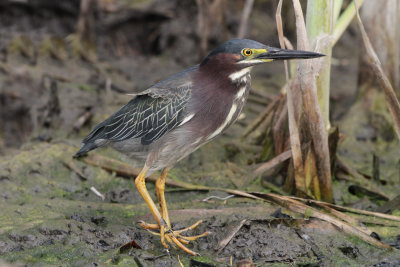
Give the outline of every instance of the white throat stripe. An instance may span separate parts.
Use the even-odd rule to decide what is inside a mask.
[[[248,74],[250,71],[252,67],[246,67],[248,68],[244,68],[240,70],[229,75],[229,78],[232,80],[230,81],[235,81]]]

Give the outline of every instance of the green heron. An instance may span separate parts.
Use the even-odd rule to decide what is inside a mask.
[[[200,63],[157,83],[146,90],[138,94],[117,112],[101,123],[97,125],[83,141],[82,147],[74,156],[79,157],[96,148],[110,144],[117,150],[126,154],[134,160],[142,163],[144,167],[135,180],[136,187],[152,212],[157,224],[140,223],[142,227],[149,230],[158,230],[159,233],[152,232],[160,236],[162,245],[166,248],[174,244],[192,255],[197,254],[185,246],[189,243],[208,234],[208,232],[195,236],[186,236],[182,233],[196,227],[201,221],[182,230],[174,231],[171,227],[164,192],[167,174],[171,167],[186,156],[224,132],[231,125],[236,121],[248,97],[251,81],[250,72],[253,66],[275,60],[316,58],[324,55],[312,52],[280,49],[271,47],[252,40],[244,39],[233,39],[218,46]],[[147,191],[145,184],[145,177],[156,170],[163,170],[155,185],[156,193],[160,207],[160,212]]]

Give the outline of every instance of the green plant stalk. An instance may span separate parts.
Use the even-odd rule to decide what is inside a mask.
[[[310,44],[315,44],[317,37],[325,35],[330,35],[332,32],[333,0],[318,1],[312,0],[307,1],[306,27]],[[318,99],[321,110],[324,123],[326,128],[330,129],[329,116],[329,107],[330,85],[330,71],[332,47],[328,45],[318,52],[325,54],[319,74],[316,78],[316,83]]]
[[[340,16],[337,20],[334,29],[332,36],[333,38],[332,43],[333,47],[340,38],[349,25],[353,19],[355,17],[356,13],[354,2],[351,2],[346,9]],[[364,0],[358,0],[358,4],[359,8],[361,7],[364,2]]]
[[[334,14],[333,19],[335,20],[334,22],[334,26],[336,23],[336,21],[339,17],[343,1],[344,0],[335,0],[334,3]]]

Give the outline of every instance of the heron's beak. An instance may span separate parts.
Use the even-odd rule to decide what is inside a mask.
[[[299,59],[304,59],[315,58],[325,56],[324,54],[317,53],[313,52],[296,50],[291,50],[274,48],[268,47],[267,52],[257,55],[256,59],[267,59],[278,60]]]

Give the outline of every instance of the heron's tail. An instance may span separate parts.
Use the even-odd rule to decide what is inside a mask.
[[[80,149],[73,157],[73,158],[77,158],[81,157],[86,156],[88,152],[98,147],[98,146],[91,142],[87,143],[83,143],[81,148]]]
[[[78,152],[72,157],[77,158],[84,156],[90,151],[106,144],[107,144],[107,140],[105,137],[104,128],[103,124],[106,122],[103,122],[95,127],[89,135],[83,140],[82,145],[82,146]]]

